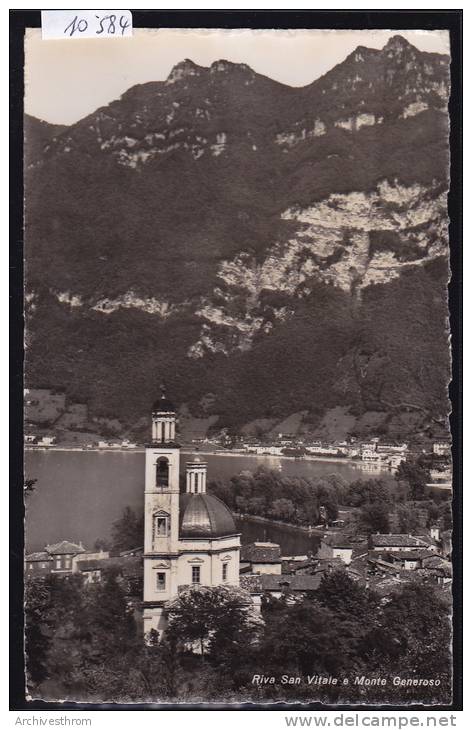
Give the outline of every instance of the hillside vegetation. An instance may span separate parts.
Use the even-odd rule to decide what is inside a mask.
[[[205,69],[185,60],[174,68],[167,81],[134,86],[118,100],[65,129],[26,119],[26,201],[27,382],[30,386],[64,388],[71,399],[88,403],[91,415],[117,418],[131,428],[147,413],[161,379],[193,415],[218,416],[215,428],[239,429],[256,418],[282,421],[292,413],[306,412],[304,427],[316,430],[328,410],[341,406],[355,419],[370,411],[385,413],[385,432],[395,433],[405,414],[413,414],[413,430],[425,430],[448,414],[449,350],[447,320],[448,245],[446,196],[448,185],[448,57],[420,52],[397,35],[381,51],[359,48],[324,77],[301,89],[286,87],[254,73],[249,67],[220,61]]]

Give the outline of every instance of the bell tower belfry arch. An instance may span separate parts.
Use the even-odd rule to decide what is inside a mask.
[[[151,420],[151,442],[145,445],[145,494],[144,517],[144,612],[145,632],[155,629],[161,633],[165,628],[165,620],[163,614],[163,605],[176,595],[178,590],[177,581],[178,548],[179,534],[179,483],[180,447],[176,440],[176,414],[175,407],[166,397],[165,388],[161,385],[161,397],[153,404]]]

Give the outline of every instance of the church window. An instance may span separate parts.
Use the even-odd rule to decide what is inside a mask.
[[[166,589],[166,576],[165,572],[157,572],[156,579],[156,589],[159,591],[165,591]]]
[[[65,568],[67,568],[67,569],[71,567],[71,560],[70,558],[66,558],[65,561]]]
[[[162,516],[154,515],[154,523],[153,527],[154,537],[167,537],[169,530],[169,518],[166,516]]]
[[[56,568],[57,569],[61,568],[61,560],[60,558],[56,558],[55,566]]]
[[[200,566],[192,566],[192,584],[199,584],[200,582]]]
[[[161,487],[167,487],[169,484],[169,463],[166,458],[162,457],[156,463],[156,486]]]
[[[228,576],[228,563],[223,563],[222,566],[222,580],[225,581],[227,580]]]

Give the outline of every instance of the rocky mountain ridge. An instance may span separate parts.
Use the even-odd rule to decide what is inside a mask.
[[[255,152],[261,147],[276,144],[283,148],[290,147],[310,139],[323,136],[334,127],[354,133],[365,127],[383,123],[392,119],[413,117],[429,109],[447,111],[448,91],[448,57],[420,52],[400,36],[394,36],[381,51],[359,47],[341,64],[308,86],[300,88],[287,87],[253,72],[246,64],[236,64],[222,60],[215,62],[208,68],[200,66],[187,59],[175,66],[165,82],[152,82],[134,87],[124,94],[119,101],[110,104],[53,137],[42,149],[45,156],[77,152],[92,155],[100,150],[113,157],[117,163],[135,169],[178,149],[188,152],[195,160],[206,154],[218,157],[228,146],[228,130],[234,130],[238,142],[247,145]],[[234,109],[228,87],[235,83],[239,84],[240,102],[253,125],[261,116],[259,105],[251,106],[261,94],[270,98],[266,116],[274,115],[273,127],[293,125],[271,136],[266,134],[266,128],[260,131],[235,129]],[[331,104],[333,91],[339,100],[336,105]],[[311,114],[316,101],[317,117]],[[357,98],[354,108],[351,101],[354,93]]]
[[[99,411],[116,416],[121,369],[104,351],[103,334],[136,371],[129,393],[139,408],[138,388],[150,391],[148,366],[158,375],[172,363],[171,376],[194,411],[203,397],[223,423],[306,410],[315,422],[328,407],[348,406],[357,411],[392,410],[377,393],[377,360],[390,363],[382,381],[399,403],[416,401],[427,416],[447,413],[448,344],[445,323],[447,272],[448,57],[420,52],[400,36],[393,37],[381,51],[359,47],[326,75],[304,88],[287,87],[255,73],[247,66],[220,60],[207,69],[187,60],[175,66],[167,80],[133,87],[119,99],[68,128],[46,130],[37,120],[25,119],[25,137],[27,290],[29,343],[29,377],[44,384],[64,387]],[[417,383],[413,360],[400,364],[411,331],[397,326],[396,296],[404,298],[414,282],[425,290],[418,299],[438,317],[433,336],[424,330],[418,353],[428,372],[424,383]],[[285,406],[278,403],[264,377],[276,351]],[[396,336],[393,351],[378,335],[378,323],[365,321],[375,299],[381,322]],[[62,350],[47,363],[54,336],[44,339],[46,322],[56,334]],[[333,334],[319,359],[319,327]],[[255,387],[262,392],[251,404],[238,402]],[[134,407],[119,404],[120,416],[133,420]],[[89,374],[98,367],[105,382],[91,384]],[[372,364],[357,370],[355,351]],[[296,347],[301,354],[299,367],[292,362]],[[394,383],[399,368],[405,375]]]

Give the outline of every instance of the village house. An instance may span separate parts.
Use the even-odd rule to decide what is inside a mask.
[[[362,444],[360,451],[360,455],[363,462],[380,462],[383,458],[376,452],[376,444],[372,443],[370,444]]]
[[[73,565],[73,560],[78,554],[86,552],[82,544],[83,543],[76,544],[66,540],[65,540],[53,545],[47,545],[44,550],[50,555],[53,560],[51,568],[51,573],[72,573]]]
[[[120,581],[133,582],[137,587],[134,594],[138,595],[142,593],[143,569],[143,547],[117,553],[106,551],[86,551],[81,544],[77,545],[65,540],[55,545],[47,546],[44,551],[31,553],[25,556],[25,571],[26,577],[43,577],[52,573],[66,577],[72,574],[81,574],[86,584],[101,582],[107,571],[112,571]]]
[[[244,444],[244,450],[248,453],[253,453],[257,455],[267,455],[278,456],[282,455],[283,450],[283,446],[265,445]]]
[[[389,466],[393,469],[397,469],[400,465],[402,462],[406,461],[406,455],[396,454],[390,454],[389,456],[388,454],[386,461],[388,465]]]
[[[423,561],[422,569],[419,571],[424,573],[429,579],[434,578],[437,583],[442,586],[446,585],[452,581],[452,565],[450,561],[438,555],[432,555]]]
[[[52,556],[46,551],[40,551],[31,553],[25,556],[25,569],[26,577],[41,577],[50,574],[53,560]]]
[[[293,594],[296,596],[313,595],[319,587],[324,573],[320,571],[318,574],[314,575],[277,575],[273,574],[245,575],[240,575],[240,587],[249,592],[254,605],[259,611],[261,605],[263,596],[276,598],[280,598],[284,595]]]
[[[270,542],[255,542],[241,547],[240,560],[240,570],[249,572],[253,574],[276,574],[280,575],[282,571],[282,562],[280,545]]]
[[[44,447],[49,447],[55,445],[57,440],[55,436],[43,436],[41,439],[37,440],[36,445]]]
[[[45,575],[53,573],[69,574],[73,572],[74,566],[74,559],[79,555],[85,553],[85,549],[82,544],[76,544],[66,540],[53,545],[47,545],[43,551],[31,553],[25,556],[25,569],[26,575],[34,576]]]
[[[375,560],[391,565],[393,569],[410,570],[416,570],[423,567],[427,560],[435,556],[430,549],[424,548],[419,550],[409,550],[371,551],[370,556]]]
[[[282,574],[313,574],[318,561],[311,556],[299,556],[304,558],[302,559],[297,559],[289,557],[282,557]]]
[[[383,553],[376,551],[370,551],[363,571],[366,578],[366,585],[383,596],[388,596],[404,583],[408,583],[412,581],[437,585],[442,588],[452,581],[452,567],[451,562],[430,550],[424,549],[420,550],[400,551],[396,552],[392,551]]]
[[[83,577],[86,584],[98,583],[102,580],[103,562],[99,559],[85,559],[75,561],[75,568],[74,572],[79,574]]]
[[[450,456],[450,443],[446,441],[439,441],[433,443],[432,450],[434,455],[439,456]]]
[[[387,454],[385,455],[393,454],[406,455],[408,448],[408,443],[386,442],[380,443],[380,441],[377,445],[377,452],[380,454]]]
[[[346,538],[341,535],[331,534],[327,534],[322,537],[317,557],[324,559],[339,558],[347,565],[352,561],[353,547]]]
[[[105,553],[100,553],[95,557],[91,557],[89,553],[79,556],[75,563],[74,571],[82,575],[86,584],[100,583],[107,573],[112,573],[117,578],[118,582],[127,584],[127,594],[141,597],[143,585],[143,549],[139,551],[130,551],[122,552],[117,555]]]
[[[371,549],[375,551],[397,551],[414,550],[420,548],[426,548],[432,550],[436,549],[436,541],[427,535],[414,536],[410,534],[375,534],[370,537]]]
[[[337,456],[340,454],[340,450],[336,446],[324,444],[319,446],[318,445],[314,446],[307,446],[306,449],[310,454],[315,454],[327,456]]]
[[[361,571],[357,569],[352,569],[339,557],[328,559],[313,559],[302,561],[284,561],[283,571],[281,575],[267,573],[247,575],[241,572],[240,579],[240,586],[251,593],[251,598],[256,608],[260,607],[263,596],[276,598],[280,598],[284,595],[294,597],[313,596],[320,586],[324,576],[337,572],[346,573],[352,579],[361,585],[366,585],[366,581]]]
[[[431,482],[427,483],[426,487],[433,487],[451,490],[452,488],[452,472],[450,468],[444,469],[431,469],[430,472]]]
[[[86,561],[99,561],[101,562],[107,560],[110,556],[110,552],[101,550],[92,552],[84,551],[77,554],[73,557],[72,562],[72,572],[75,573],[80,570],[79,565]]]

